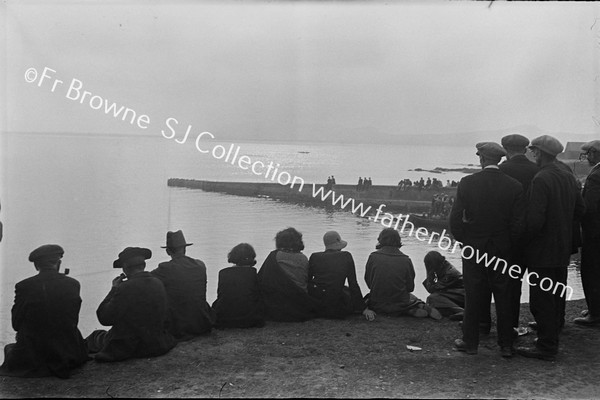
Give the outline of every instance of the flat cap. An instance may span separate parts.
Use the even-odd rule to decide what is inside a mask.
[[[553,156],[555,156],[562,152],[564,149],[563,145],[555,138],[551,136],[547,135],[543,135],[532,140],[531,144],[528,148],[537,148],[542,151]]]
[[[151,258],[152,254],[151,250],[146,248],[134,247],[127,247],[119,254],[118,259],[113,262],[113,268],[123,268],[128,266],[132,266],[139,265],[145,262],[145,260]]]
[[[64,255],[64,250],[61,246],[54,244],[47,244],[39,247],[32,251],[29,256],[29,261],[34,262],[42,259],[51,258],[55,258],[59,259]]]
[[[600,140],[594,140],[589,142],[588,142],[581,146],[581,150],[586,152],[590,150],[591,149],[593,149],[597,151],[600,151]]]
[[[512,134],[510,135],[504,136],[501,140],[501,145],[506,148],[507,147],[513,147],[524,148],[528,146],[530,142],[528,138],[522,135],[518,134]]]
[[[490,158],[495,159],[499,159],[507,154],[505,149],[497,143],[493,142],[481,142],[476,144],[477,154]]]

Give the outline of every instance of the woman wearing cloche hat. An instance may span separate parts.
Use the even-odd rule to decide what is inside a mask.
[[[318,316],[326,318],[343,318],[352,313],[362,313],[368,321],[372,321],[375,317],[375,313],[367,307],[363,299],[362,294],[357,282],[355,266],[351,253],[342,250],[347,246],[347,242],[342,240],[338,232],[334,231],[325,232],[323,239],[325,251],[312,254],[309,260],[309,278],[308,293],[318,301],[317,312]],[[344,285],[347,280],[349,287]]]

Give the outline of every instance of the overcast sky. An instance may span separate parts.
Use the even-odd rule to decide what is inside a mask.
[[[192,124],[198,131],[209,131],[220,137],[278,139],[310,137],[315,134],[339,137],[380,132],[395,134],[449,133],[501,129],[528,124],[549,132],[600,133],[593,118],[600,120],[598,104],[600,32],[598,5],[594,3],[521,3],[453,2],[449,3],[285,2],[180,2],[176,3],[110,2],[18,2],[8,0],[1,6],[6,25],[6,86],[2,101],[5,119],[3,128],[9,131],[86,132],[159,134],[167,117],[177,118],[181,125]],[[151,117],[146,131],[105,114],[64,96],[73,77],[84,83],[82,89]],[[24,72],[32,67],[41,72],[46,66],[57,71],[55,77],[65,82],[52,93],[49,80],[40,87],[25,81]]]

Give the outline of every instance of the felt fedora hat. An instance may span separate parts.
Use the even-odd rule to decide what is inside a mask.
[[[123,268],[125,267],[139,265],[145,262],[145,260],[151,258],[152,254],[151,250],[146,248],[134,247],[127,247],[118,255],[118,259],[113,262],[113,268]]]
[[[193,243],[186,243],[186,241],[182,229],[174,232],[172,231],[167,232],[166,237],[166,246],[161,246],[161,248],[172,248],[170,249],[193,245]]]

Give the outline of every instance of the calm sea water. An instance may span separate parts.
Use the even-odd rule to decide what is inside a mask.
[[[207,264],[208,280],[207,299],[212,303],[216,297],[218,271],[227,266],[226,255],[239,242],[249,242],[256,248],[258,267],[274,246],[274,237],[277,231],[292,225],[304,234],[306,256],[323,249],[322,236],[327,230],[337,230],[349,244],[347,248],[354,256],[359,283],[365,294],[367,289],[363,279],[365,263],[376,242],[381,225],[345,212],[288,204],[267,199],[243,197],[168,187],[166,179],[173,177],[230,181],[265,181],[265,179],[197,151],[192,143],[179,144],[163,137],[132,137],[73,135],[6,134],[2,136],[0,193],[2,205],[0,218],[4,224],[4,237],[0,245],[0,279],[2,293],[0,297],[0,345],[14,341],[10,318],[15,283],[35,273],[33,265],[27,261],[29,251],[42,244],[57,243],[66,248],[62,266],[71,270],[70,275],[81,282],[83,302],[79,327],[84,337],[99,326],[94,310],[110,289],[112,279],[121,272],[112,268],[112,262],[125,246],[149,247],[154,252],[146,268],[150,270],[169,258],[162,248],[167,230],[182,229],[188,241],[195,244],[188,248],[188,255],[202,260]],[[437,177],[443,181],[462,178],[461,173],[431,174],[407,170],[416,168],[431,169],[438,167],[457,168],[476,162],[471,146],[450,148],[430,147],[326,144],[291,144],[236,142],[251,159],[280,164],[280,170],[302,178],[307,182],[325,182],[329,175],[334,174],[338,183],[355,183],[359,176],[370,176],[375,184],[395,184],[402,178]],[[415,294],[423,300],[427,294],[421,283],[425,278],[423,256],[437,247],[408,237],[402,250],[412,258],[417,273]],[[569,280],[575,291],[574,299],[582,297],[579,277],[573,268]],[[446,254],[449,260],[460,269],[460,261],[458,255]]]

